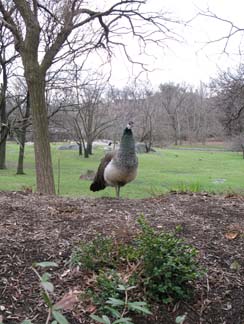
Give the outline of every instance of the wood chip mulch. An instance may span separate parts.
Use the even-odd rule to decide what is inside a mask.
[[[140,200],[116,199],[111,198],[89,199],[81,198],[77,199],[46,196],[42,196],[26,192],[0,192],[0,318],[4,324],[18,324],[23,320],[28,318],[35,324],[45,324],[47,316],[47,310],[40,295],[40,287],[36,276],[30,267],[34,261],[56,261],[60,266],[52,272],[52,281],[55,287],[53,298],[55,303],[68,294],[77,294],[82,291],[86,277],[79,269],[69,269],[68,262],[74,245],[81,240],[89,241],[99,233],[124,239],[136,230],[137,224],[137,218],[143,214],[152,226],[160,230],[170,231],[180,224],[182,229],[181,236],[189,243],[195,246],[199,251],[199,261],[207,270],[206,275],[196,284],[194,298],[189,302],[181,302],[174,305],[156,305],[152,306],[153,315],[145,318],[134,317],[134,323],[139,324],[152,323],[173,324],[177,315],[187,315],[184,324],[244,324],[244,196],[218,196],[206,194],[187,194],[173,193],[160,197]],[[64,313],[71,324],[91,324],[90,311],[79,299],[71,309],[66,309]]]

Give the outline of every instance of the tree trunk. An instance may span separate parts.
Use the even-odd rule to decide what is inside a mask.
[[[84,147],[84,156],[85,158],[89,158],[89,153],[87,147]]]
[[[0,169],[6,169],[6,145],[8,132],[9,130],[7,124],[6,102],[7,81],[7,75],[6,66],[5,64],[1,64],[3,79],[3,83],[0,89],[1,90],[0,97],[0,121],[1,125],[0,142]]]
[[[241,143],[242,152],[243,160],[244,158],[244,145],[242,144]]]
[[[78,143],[79,151],[79,156],[82,156],[83,154],[82,143],[80,142]]]
[[[92,142],[89,141],[87,144],[87,150],[89,155],[92,155]]]
[[[19,150],[19,154],[18,161],[17,170],[16,174],[18,175],[22,175],[26,174],[24,172],[24,159],[25,143],[25,133],[21,136],[23,136],[20,143]],[[26,130],[23,131],[26,132]]]
[[[53,173],[51,157],[51,152],[49,139],[48,124],[47,112],[45,100],[45,80],[41,73],[33,73],[36,75],[30,74],[27,78],[28,87],[30,98],[30,103],[32,115],[33,136],[34,140],[35,161],[36,175],[37,192],[47,194],[55,194],[55,189]]]
[[[7,136],[4,136],[5,131],[2,126],[2,128],[0,142],[0,169],[4,169],[8,168],[6,166],[6,142]]]
[[[177,130],[177,135],[176,135],[178,139],[179,144],[182,145],[182,140],[181,131],[181,127],[180,122],[178,116],[178,112],[176,116],[177,124],[176,128]]]
[[[22,122],[22,126],[20,127],[19,140],[20,145],[19,152],[18,162],[17,169],[17,175],[21,175],[25,174],[24,171],[24,154],[25,150],[26,134],[27,129],[28,125],[28,120],[30,116],[30,104],[29,91],[27,94],[26,105],[26,109]]]

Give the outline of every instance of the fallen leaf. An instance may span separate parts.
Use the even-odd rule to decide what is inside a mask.
[[[230,265],[230,269],[238,271],[240,270],[241,266],[238,261],[234,260],[236,261],[232,261],[234,262]]]
[[[179,324],[183,324],[187,316],[187,313],[185,313],[185,314],[181,316],[177,316],[176,321],[175,319],[175,323]]]
[[[229,240],[234,240],[239,234],[239,232],[237,231],[232,231],[225,233],[225,237]]]
[[[89,313],[90,314],[95,312],[97,308],[96,306],[91,304],[92,305],[90,305],[85,309],[86,313]]]
[[[74,306],[79,300],[78,296],[80,293],[80,291],[76,290],[71,290],[62,297],[60,301],[59,301],[55,304],[55,308],[66,310],[72,310]]]
[[[222,310],[223,309],[227,311],[231,310],[232,308],[232,304],[229,302],[226,303],[226,304],[222,306]]]
[[[65,270],[61,275],[61,279],[62,278],[66,276],[70,273],[70,269]]]

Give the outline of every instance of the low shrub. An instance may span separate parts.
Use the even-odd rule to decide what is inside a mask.
[[[80,242],[78,246],[74,250],[71,256],[71,261],[70,259],[71,266],[78,265],[82,268],[88,270],[92,270],[97,271],[104,268],[109,267],[114,267],[114,254],[113,241],[111,238],[105,237],[99,234],[96,238],[90,242]]]
[[[186,243],[174,233],[166,233],[164,232],[158,233],[146,223],[144,218],[139,218],[139,224],[141,229],[141,233],[137,239],[137,243],[143,265],[142,268],[141,276],[145,290],[150,297],[159,301],[161,300],[165,303],[175,300],[179,300],[185,298],[189,298],[191,295],[191,288],[190,283],[199,278],[202,274],[197,261],[197,250],[192,246]]]
[[[72,255],[70,263],[79,265],[85,269],[97,272],[96,287],[92,292],[94,303],[104,305],[108,297],[118,297],[118,292],[116,288],[118,284],[127,285],[135,285],[149,301],[152,300],[160,301],[167,303],[183,299],[190,298],[194,281],[203,274],[198,263],[197,256],[197,250],[192,246],[186,243],[178,236],[179,228],[173,233],[158,232],[146,222],[144,218],[140,216],[138,223],[140,230],[139,234],[129,243],[113,243],[113,238],[106,238],[99,236],[94,240],[88,243],[81,243]]]

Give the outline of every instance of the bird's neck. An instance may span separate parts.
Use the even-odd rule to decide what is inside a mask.
[[[131,130],[126,128],[124,131],[123,135],[121,139],[119,150],[119,152],[123,154],[124,155],[131,155],[135,154],[135,143],[132,132]]]
[[[126,162],[132,161],[135,156],[136,156],[135,147],[135,142],[133,137],[132,132],[129,128],[129,130],[125,129],[124,133],[121,139],[120,145],[118,153],[118,158],[123,160],[126,165]]]

